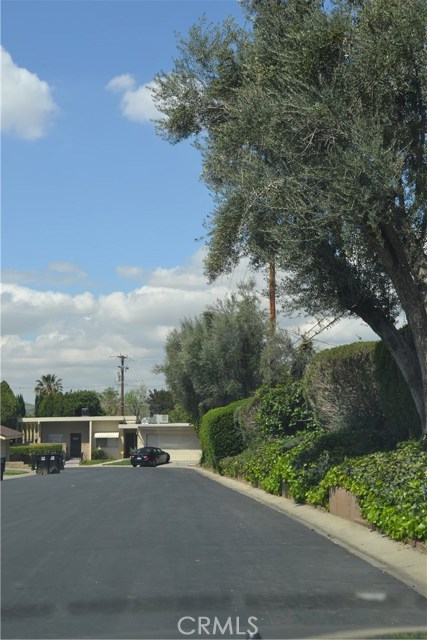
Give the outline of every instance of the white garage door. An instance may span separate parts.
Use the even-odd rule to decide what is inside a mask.
[[[189,434],[157,433],[155,434],[151,433],[147,434],[146,445],[159,447],[169,452],[172,460],[190,460],[199,461],[201,453],[200,444],[195,434]]]

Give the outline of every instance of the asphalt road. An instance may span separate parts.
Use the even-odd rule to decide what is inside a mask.
[[[426,601],[402,583],[278,512],[188,469],[168,467],[148,468],[65,469],[60,475],[36,476],[2,483],[2,638],[66,639],[101,638],[245,638],[245,631],[258,629],[262,638],[320,637],[363,628],[379,628],[426,624]]]

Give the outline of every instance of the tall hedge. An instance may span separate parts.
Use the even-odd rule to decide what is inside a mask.
[[[322,351],[315,355],[308,368],[304,380],[305,393],[315,412],[317,420],[322,427],[333,430],[361,425],[369,425],[374,428],[380,428],[384,426],[385,419],[380,400],[374,362],[375,342],[359,342]]]
[[[375,372],[380,400],[385,416],[388,429],[395,440],[400,441],[410,438],[419,438],[422,433],[421,421],[411,394],[407,385],[394,359],[383,341],[376,343],[374,354]],[[409,332],[406,326],[402,331]]]
[[[222,458],[239,454],[244,448],[243,440],[240,428],[234,412],[248,400],[240,400],[223,407],[212,409],[205,414],[202,419],[199,431],[199,437],[201,442],[202,452],[202,463],[217,469],[219,468],[219,463]]]
[[[421,436],[421,424],[410,392],[394,360],[382,341],[377,342],[360,342],[325,350],[316,354],[309,366],[304,379],[305,394],[312,406],[319,424],[324,428],[333,430],[350,427],[369,427],[382,433],[386,443],[391,446],[406,439]]]

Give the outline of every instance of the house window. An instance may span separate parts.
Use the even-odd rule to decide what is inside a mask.
[[[97,447],[102,449],[107,447],[108,446],[108,442],[107,438],[96,438],[96,445]]]
[[[48,442],[51,443],[63,443],[64,441],[64,434],[54,434],[50,433],[49,435],[48,433]]]

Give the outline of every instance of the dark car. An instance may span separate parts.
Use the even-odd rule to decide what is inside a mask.
[[[169,463],[170,459],[170,455],[166,452],[159,448],[153,447],[143,447],[130,454],[130,462],[133,467],[140,466],[150,466],[154,467],[158,464]]]

